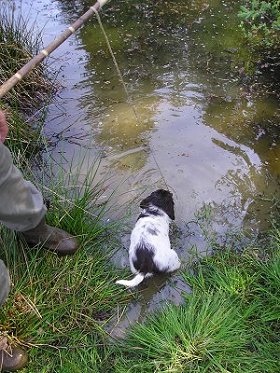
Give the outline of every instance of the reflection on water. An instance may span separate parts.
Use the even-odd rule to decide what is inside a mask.
[[[143,322],[147,316],[150,313],[160,309],[166,305],[167,301],[171,302],[174,304],[179,305],[183,303],[183,295],[192,291],[187,284],[183,282],[180,277],[173,276],[172,280],[168,283],[168,275],[164,276],[151,278],[148,285],[140,285],[138,292],[140,292],[140,300],[138,303],[137,301],[129,305],[125,313],[125,316],[122,315],[112,320],[106,328],[109,332],[111,337],[116,338],[124,338],[127,329],[136,322]]]
[[[110,105],[108,109],[108,113],[104,116],[103,121],[99,123],[100,130],[96,138],[98,142],[114,151],[118,150],[121,151],[137,148],[145,143],[145,134],[149,134],[153,129],[155,122],[154,118],[157,112],[157,108],[159,101],[157,97],[145,97],[147,98],[140,99],[132,105],[127,103],[122,103]]]
[[[87,153],[88,165],[100,150],[103,155],[100,172],[101,177],[108,173],[115,176],[110,189],[118,188],[117,204],[122,207],[130,197],[140,201],[139,193],[144,190],[148,193],[158,187],[168,186],[174,193],[176,213],[176,223],[180,236],[174,244],[183,260],[187,260],[192,246],[196,245],[199,251],[205,250],[206,242],[199,228],[188,224],[205,205],[212,206],[211,222],[213,229],[222,236],[228,231],[241,229],[256,233],[267,227],[267,222],[274,198],[279,196],[280,163],[279,130],[280,108],[278,100],[259,83],[251,84],[247,74],[251,67],[252,55],[241,35],[235,16],[240,2],[210,0],[156,2],[149,0],[144,2],[119,0],[106,5],[102,15],[105,28],[129,91],[130,99],[129,104],[96,20],[92,20],[57,52],[58,60],[53,63],[58,69],[63,64],[63,73],[59,76],[64,86],[54,104],[50,105],[46,131],[48,135],[61,132],[69,137],[74,134],[77,142],[60,141],[52,154],[55,159],[63,152],[65,159],[74,157],[74,164],[83,151]],[[37,18],[43,25],[47,20],[45,40],[49,41],[90,6],[92,1],[66,0],[42,0],[35,3],[31,12],[39,12]],[[137,319],[155,306],[156,300],[162,293],[164,301],[173,300],[174,292],[169,290],[177,279],[175,275],[156,290],[150,285],[151,292],[132,312]],[[125,249],[116,255],[115,265],[127,266],[127,253]],[[137,202],[133,209],[132,226],[138,212]],[[21,0],[22,7],[27,9],[32,0]],[[123,207],[117,211],[121,217],[125,211]],[[56,13],[55,18],[50,15],[50,8]]]

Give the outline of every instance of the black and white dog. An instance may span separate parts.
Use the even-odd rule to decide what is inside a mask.
[[[137,275],[131,281],[123,280],[119,280],[115,282],[130,288],[138,285],[147,277],[149,277],[156,273],[167,273],[177,270],[180,266],[180,261],[175,251],[171,249],[169,237],[169,223],[175,219],[173,198],[171,192],[159,189],[140,202],[140,207],[142,211],[138,218],[134,228],[131,234],[131,240],[129,250],[129,258],[131,271]]]

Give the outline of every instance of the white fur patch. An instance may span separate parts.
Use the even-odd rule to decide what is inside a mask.
[[[169,273],[178,269],[181,263],[176,252],[171,247],[169,237],[169,225],[171,220],[165,212],[156,206],[151,205],[149,208],[143,210],[132,231],[131,236],[131,240],[129,250],[129,259],[131,271],[137,275],[131,280],[120,280],[116,282],[127,287],[133,287],[138,285],[143,279],[152,275],[152,273],[143,273],[136,268],[135,267],[135,263],[139,261],[139,254],[137,258],[137,249],[138,251],[140,246],[145,252],[146,257],[150,255],[149,259],[155,266],[159,272]]]

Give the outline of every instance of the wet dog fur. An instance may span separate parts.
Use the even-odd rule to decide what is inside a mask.
[[[129,250],[129,259],[131,271],[137,275],[131,280],[119,280],[115,283],[123,285],[129,288],[139,285],[145,278],[150,277],[154,274],[159,273],[168,273],[177,270],[180,266],[180,261],[175,251],[171,249],[169,237],[169,225],[171,221],[175,219],[174,204],[172,193],[163,189],[159,189],[152,193],[146,198],[141,201],[140,206],[142,210],[132,231]]]

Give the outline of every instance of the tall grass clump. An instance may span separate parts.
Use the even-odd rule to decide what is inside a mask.
[[[230,299],[211,292],[202,294],[195,292],[186,302],[184,306],[171,306],[159,315],[153,318],[146,324],[136,326],[129,336],[124,346],[129,347],[130,354],[126,363],[122,362],[116,371],[118,373],[143,371],[148,372],[223,372],[230,372],[234,366],[238,366],[243,357],[250,339],[250,335],[246,326],[248,315],[244,315],[238,304]],[[242,369],[238,372],[250,371]]]
[[[102,326],[109,320],[117,306],[121,306],[128,302],[128,294],[113,283],[120,274],[110,263],[110,239],[114,234],[116,228],[103,222],[107,204],[96,207],[101,192],[98,184],[91,188],[92,178],[88,176],[87,181],[78,186],[76,178],[65,178],[52,182],[43,190],[50,203],[47,219],[49,224],[59,226],[75,235],[80,240],[80,247],[74,256],[61,258],[39,246],[31,249],[12,232],[1,226],[1,257],[9,268],[13,285],[8,301],[0,311],[0,329],[2,334],[7,334],[12,342],[30,348],[30,362],[24,372],[97,372],[108,371],[104,367],[107,363],[107,349],[104,345],[109,341]],[[55,179],[62,173],[57,172]]]
[[[280,371],[279,355],[280,351],[280,340],[279,336],[280,318],[279,294],[280,284],[280,231],[275,228],[272,241],[266,249],[254,248],[249,248],[240,253],[228,249],[203,259],[181,274],[187,283],[191,285],[193,292],[190,296],[186,296],[185,304],[179,307],[167,306],[159,315],[150,317],[145,324],[135,326],[124,343],[120,346],[115,355],[116,363],[115,373],[191,372],[236,373],[276,373]]]
[[[17,14],[13,6],[3,3],[0,9],[0,84],[4,83],[8,79],[35,55],[38,54],[42,46],[41,37],[41,33],[36,29],[35,24],[29,24],[28,17],[24,18],[21,14]],[[43,63],[34,69],[8,93],[4,97],[2,101],[6,103],[11,107],[18,108],[25,112],[37,107],[48,98],[53,89],[53,85],[47,74],[47,66]]]
[[[35,151],[37,153],[41,146],[41,140],[40,136],[41,130],[44,120],[44,112],[42,111],[40,115],[34,115],[37,110],[45,107],[49,100],[55,89],[54,78],[48,69],[46,64],[42,63],[31,71],[28,75],[4,96],[1,100],[0,109],[5,111],[8,118],[10,131],[7,143],[10,148],[15,152],[19,151],[29,156]],[[0,8],[0,85],[7,80],[35,55],[39,52],[42,46],[41,37],[41,33],[36,29],[35,24],[30,24],[27,15],[25,19],[21,14],[15,12],[14,6],[4,2]]]

